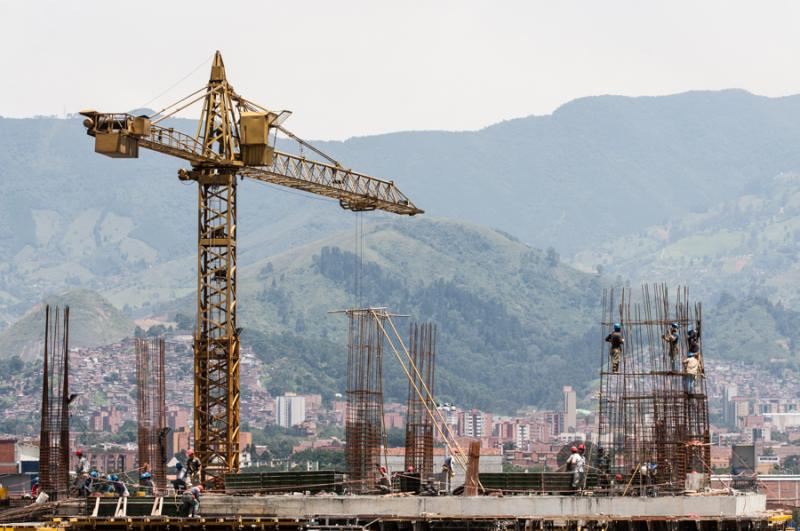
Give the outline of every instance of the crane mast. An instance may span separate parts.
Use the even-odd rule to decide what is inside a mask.
[[[136,158],[140,147],[184,159],[192,165],[190,170],[180,169],[178,175],[181,180],[195,180],[198,186],[197,318],[194,341],[194,429],[195,453],[201,462],[203,480],[239,470],[240,390],[240,329],[237,325],[237,175],[337,199],[342,208],[356,211],[379,210],[411,216],[422,213],[393,183],[350,170],[312,147],[313,151],[328,159],[325,163],[274,150],[274,137],[278,130],[303,143],[280,125],[289,113],[276,113],[238,96],[229,83],[220,52],[215,52],[209,82],[205,87],[155,115],[147,116],[83,111],[87,133],[95,138],[95,151],[116,158]],[[194,137],[160,124],[167,118],[202,99],[203,111]]]

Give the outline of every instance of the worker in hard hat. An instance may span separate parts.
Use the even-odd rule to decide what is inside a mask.
[[[38,476],[34,476],[31,480],[31,498],[36,499],[38,495],[39,489],[39,478]]]
[[[694,329],[690,328],[687,332],[687,351],[694,353],[694,354],[699,366],[698,373],[700,375],[704,374],[704,369],[700,346],[700,323],[698,320]]]
[[[187,474],[186,470],[181,462],[177,462],[175,466],[176,470],[176,478],[173,482],[173,486],[177,493],[182,493],[187,487]]]
[[[381,494],[387,494],[391,492],[391,481],[389,477],[388,472],[385,466],[376,465],[379,470],[379,477],[378,481],[377,486]]]
[[[573,475],[572,482],[572,488],[577,490],[580,486],[582,476],[584,472],[585,458],[582,456],[577,447],[573,446],[570,449],[571,454],[566,463],[567,471],[571,471]]]
[[[119,497],[129,497],[129,492],[124,482],[120,480],[119,476],[117,474],[113,474],[108,478],[111,480],[114,491]]]
[[[86,484],[86,490],[91,494],[99,491],[99,474],[97,470],[94,469],[89,472],[89,478]]]
[[[80,496],[85,496],[89,494],[88,485],[90,481],[89,475],[90,469],[90,465],[88,459],[83,454],[82,449],[77,449],[75,452],[77,459],[75,470],[76,474],[75,486]]]
[[[181,499],[180,515],[186,517],[199,517],[200,498],[204,490],[201,484],[187,490],[182,494]]]
[[[665,334],[662,335],[662,340],[666,342],[668,346],[668,351],[670,362],[670,370],[674,372],[679,372],[680,370],[679,341],[680,335],[678,331],[680,325],[676,322],[673,322]]]
[[[196,457],[193,449],[189,448],[186,453],[187,457],[186,470],[192,484],[196,484],[200,482],[201,463],[199,459]]]
[[[689,394],[693,394],[696,381],[699,376],[700,364],[694,352],[688,352],[687,357],[683,362],[685,369],[684,379],[685,385],[685,391]]]
[[[605,339],[605,341],[610,343],[610,352],[609,352],[611,363],[612,372],[616,373],[618,372],[622,356],[622,351],[624,343],[624,338],[622,334],[622,328],[620,323],[613,323],[613,330]]]
[[[151,472],[145,470],[140,476],[139,480],[139,484],[142,490],[144,490],[145,494],[149,496],[155,494],[155,486],[153,481]]]

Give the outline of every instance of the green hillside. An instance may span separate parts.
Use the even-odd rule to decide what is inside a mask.
[[[583,340],[595,321],[599,284],[596,275],[582,274],[560,264],[557,257],[532,248],[494,230],[449,221],[403,220],[367,226],[365,230],[363,264],[358,266],[353,250],[354,233],[343,233],[253,264],[243,270],[239,291],[240,324],[245,330],[243,342],[251,342],[261,358],[269,364],[264,370],[268,389],[276,392],[294,389],[317,390],[329,395],[344,391],[346,317],[329,311],[356,306],[354,288],[355,268],[362,270],[362,306],[385,306],[397,313],[436,322],[439,327],[437,383],[440,397],[479,407],[509,411],[523,404],[555,404],[562,384],[582,387],[595,371],[593,348],[585,348]],[[386,388],[390,398],[403,401],[408,387],[394,357],[386,353]],[[406,334],[409,319],[396,318],[402,334]]]
[[[613,278],[617,275],[635,282],[642,280],[680,282],[691,285],[695,293],[707,299],[726,291],[765,298],[791,308],[800,308],[800,189],[800,174],[787,173],[771,178],[754,181],[747,193],[734,200],[720,203],[707,210],[672,219],[667,223],[649,227],[634,235],[627,235],[579,254],[576,259],[582,269],[595,269],[598,263],[606,275]]]
[[[0,334],[0,360],[19,355],[24,360],[34,359],[42,354],[44,330],[44,304],[48,303],[62,307],[70,305],[70,347],[84,347],[110,344],[132,335],[134,327],[133,322],[125,316],[105,299],[96,293],[86,290],[75,290],[47,298],[46,302],[35,306],[26,315]]]
[[[648,227],[673,223],[752,193],[751,185],[781,172],[799,170],[800,96],[768,98],[737,90],[639,98],[604,96],[574,100],[546,116],[528,116],[469,132],[406,132],[319,143],[347,166],[392,180],[431,216],[461,220],[503,230],[538,248],[553,247],[565,257],[625,236],[636,236]],[[196,219],[196,187],[180,185],[175,176],[182,161],[143,150],[140,160],[114,160],[95,154],[79,119],[0,119],[0,176],[6,191],[0,198],[0,251],[6,258],[0,266],[0,330],[47,294],[80,287],[98,291],[119,307],[146,315],[151,307],[188,295],[194,283]],[[239,210],[240,265],[247,265],[298,245],[306,244],[353,225],[353,215],[340,210],[337,203],[246,181],[240,187]],[[191,129],[192,121],[177,120],[171,126]],[[737,244],[734,236],[719,243],[724,249]],[[387,219],[374,212],[369,219]],[[705,244],[687,240],[688,246]]]

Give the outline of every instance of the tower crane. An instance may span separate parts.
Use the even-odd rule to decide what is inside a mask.
[[[272,111],[237,94],[228,80],[221,54],[216,51],[207,85],[153,115],[134,116],[127,113],[103,113],[92,110],[82,111],[87,134],[95,138],[95,152],[115,158],[137,158],[140,147],[184,159],[191,167],[177,171],[180,180],[198,182],[198,222],[197,320],[194,339],[194,430],[195,452],[202,464],[203,478],[216,478],[239,469],[240,389],[239,329],[237,325],[237,176],[282,186],[336,199],[342,208],[353,211],[381,210],[409,217],[423,213],[391,182],[350,170],[284,128],[282,123],[291,113]],[[195,137],[168,127],[164,121],[190,106],[202,102],[202,110]],[[275,139],[278,132],[296,141],[326,161],[322,162],[275,150]]]

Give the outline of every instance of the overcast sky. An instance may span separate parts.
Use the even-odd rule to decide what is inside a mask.
[[[14,117],[70,113],[86,107],[106,111],[123,111],[146,105],[157,109],[205,84],[213,50],[221,49],[231,82],[239,93],[270,108],[294,111],[286,126],[304,138],[335,139],[402,130],[473,130],[505,119],[549,112],[573,98],[597,94],[658,95],[697,89],[743,88],[762,95],[777,96],[800,93],[800,3],[793,1],[528,1],[259,1],[69,1],[3,0],[0,4],[0,42],[3,52],[0,115]],[[187,75],[186,79],[160,97],[153,99]]]

